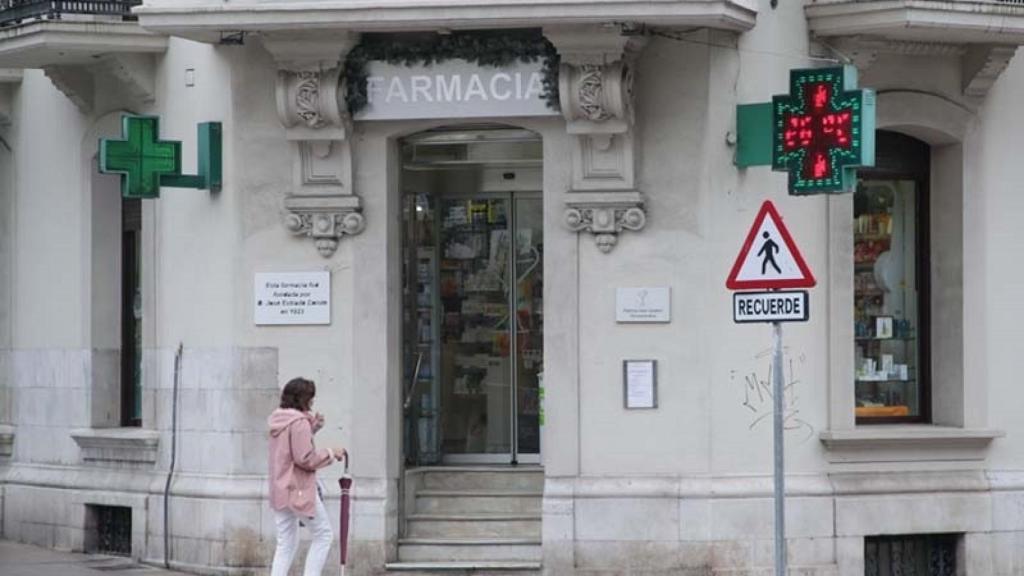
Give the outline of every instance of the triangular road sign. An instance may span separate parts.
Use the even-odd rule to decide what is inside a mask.
[[[771,201],[765,201],[755,219],[726,282],[727,288],[734,290],[762,290],[796,288],[808,288],[816,285],[816,281]]]

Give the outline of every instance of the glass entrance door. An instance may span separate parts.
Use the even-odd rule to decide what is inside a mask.
[[[414,256],[417,264],[407,266],[407,336],[407,373],[411,373],[413,395],[407,402],[407,439],[407,457],[410,445],[418,453],[415,462],[482,463],[539,462],[540,442],[540,373],[542,369],[543,331],[542,271],[543,234],[541,199],[538,193],[495,193],[466,196],[420,194],[406,208],[407,217],[415,214],[415,224],[406,227],[416,239],[406,253]]]
[[[516,456],[519,462],[540,463],[540,431],[541,383],[543,364],[543,237],[542,200],[539,196],[517,197],[513,199],[513,228],[515,232],[515,257],[514,261],[515,277],[514,312],[516,336],[513,340],[515,400],[516,418],[515,422]]]

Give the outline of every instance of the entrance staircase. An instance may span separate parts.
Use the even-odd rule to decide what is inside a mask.
[[[421,575],[452,576],[535,576],[541,573],[541,506],[544,480],[542,467],[522,466],[499,466],[428,467],[409,470],[406,476],[406,527],[398,546],[398,562],[387,564],[387,571],[406,576]]]

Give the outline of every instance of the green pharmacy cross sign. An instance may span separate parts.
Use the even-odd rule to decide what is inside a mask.
[[[198,154],[196,175],[181,175],[181,142],[159,140],[159,121],[158,117],[125,115],[122,119],[122,139],[100,139],[99,170],[104,174],[121,174],[122,194],[124,198],[159,198],[160,186],[205,189],[219,192],[222,183],[221,126],[220,122],[209,122],[198,124]]]
[[[856,69],[850,66],[828,68],[792,70],[790,74],[790,95],[774,95],[772,103],[739,106],[737,114],[738,145],[736,162],[740,167],[770,164],[776,171],[788,171],[790,195],[803,195],[852,191],[856,181],[856,167],[874,166],[875,95],[872,90],[856,90]]]

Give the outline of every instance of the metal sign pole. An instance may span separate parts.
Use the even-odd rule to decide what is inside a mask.
[[[773,338],[774,346],[772,378],[773,382],[774,417],[774,502],[775,506],[774,519],[774,544],[775,576],[786,576],[786,571],[785,516],[784,441],[784,393],[782,355],[782,328],[780,322],[773,322]]]

